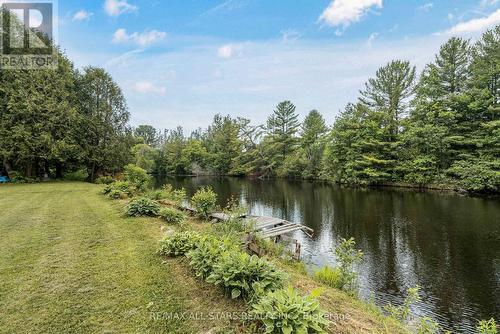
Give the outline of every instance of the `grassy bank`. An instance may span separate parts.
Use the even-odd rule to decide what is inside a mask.
[[[146,332],[157,333],[195,333],[206,332],[216,327],[223,328],[231,327],[228,320],[191,317],[166,319],[171,312],[179,314],[207,314],[220,311],[244,311],[243,303],[231,301],[216,287],[196,278],[184,259],[164,259],[154,254],[165,224],[154,218],[128,218],[123,215],[124,202],[110,200],[98,194],[99,186],[82,183],[48,183],[29,185],[0,185],[0,236],[0,332],[87,333],[103,332],[116,333]],[[395,322],[384,317],[365,304],[335,289],[325,288],[320,298],[322,307],[334,316],[330,331],[337,333],[405,333],[404,329]],[[318,284],[292,267],[282,264],[291,275],[290,283],[305,293],[314,289]],[[205,229],[206,225],[192,218],[189,225],[194,229]]]
[[[213,321],[200,321],[180,319],[165,320],[167,312],[176,312],[237,309],[239,305],[228,300],[215,288],[196,281],[186,267],[177,261],[163,261],[155,253],[158,240],[162,234],[159,221],[152,219],[124,218],[122,204],[110,201],[99,195],[97,186],[83,183],[51,183],[28,185],[0,185],[0,333],[131,333],[135,332],[166,333],[195,333],[207,331],[220,323]]]

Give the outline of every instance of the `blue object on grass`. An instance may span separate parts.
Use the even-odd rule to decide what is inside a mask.
[[[6,183],[10,181],[8,177],[2,176],[0,176],[0,183]]]

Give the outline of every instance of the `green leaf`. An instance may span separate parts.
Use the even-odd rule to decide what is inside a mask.
[[[235,288],[235,290],[234,288],[231,292],[231,297],[234,299],[238,298],[241,294],[241,290]]]

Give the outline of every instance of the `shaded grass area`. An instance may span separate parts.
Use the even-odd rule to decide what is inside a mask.
[[[241,305],[226,299],[220,291],[194,278],[186,265],[178,261],[165,261],[155,254],[157,243],[162,234],[160,220],[145,218],[127,218],[122,215],[123,203],[109,201],[98,194],[99,186],[82,183],[48,183],[29,185],[0,185],[0,333],[178,333],[195,333],[207,331],[215,326],[225,325],[218,321],[167,317],[170,312],[184,313],[209,310],[213,312],[241,309]]]

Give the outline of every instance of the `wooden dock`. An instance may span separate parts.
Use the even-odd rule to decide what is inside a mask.
[[[260,234],[264,238],[269,238],[278,237],[282,235],[290,233],[299,230],[304,232],[307,236],[311,237],[314,232],[312,229],[302,224],[290,222],[282,219],[273,217],[261,216],[246,215],[244,218],[248,223],[253,225],[254,231]]]
[[[273,217],[244,214],[238,217],[244,220],[248,224],[252,226],[254,231],[259,234],[263,238],[278,238],[283,235],[297,231],[303,231],[307,236],[312,237],[314,230],[302,224],[292,222],[282,219]],[[223,212],[216,212],[209,215],[212,220],[220,222],[228,221],[231,217]],[[189,206],[182,206],[181,209],[190,213],[196,213],[195,209]]]
[[[287,234],[297,231],[302,231],[309,237],[313,236],[314,230],[300,223],[295,223],[282,219],[273,217],[245,214],[238,217],[251,226],[254,232],[247,235],[247,239],[245,242],[247,249],[251,254],[256,254],[260,256],[265,253],[265,249],[261,249],[256,241],[255,236],[257,235],[262,238],[266,239],[270,239],[276,242],[283,240],[294,243],[295,245],[295,252],[293,257],[296,259],[300,259],[301,245],[297,240],[290,238]],[[218,222],[222,223],[230,220],[232,218],[224,212],[217,212],[210,214],[209,218],[214,222]],[[196,214],[196,210],[188,205],[183,205],[178,208],[192,214]]]

